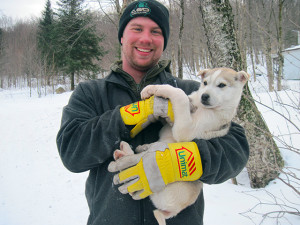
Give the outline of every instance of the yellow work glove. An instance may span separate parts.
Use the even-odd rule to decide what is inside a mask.
[[[153,96],[148,99],[136,102],[120,108],[120,113],[123,120],[126,125],[135,125],[133,129],[130,131],[130,135],[133,139],[140,131],[146,127],[151,123],[156,121],[159,118],[164,118],[170,124],[174,123],[174,118],[171,101],[157,96]]]
[[[194,181],[198,179],[202,176],[202,164],[200,154],[197,146],[195,142],[170,143],[168,144],[160,142],[157,142],[150,145],[149,149],[147,151],[137,154],[126,156],[110,163],[108,169],[111,172],[121,171],[120,173],[114,176],[114,184],[123,184],[119,187],[119,191],[124,194],[130,193],[134,199],[142,199],[156,192],[163,190],[167,184],[177,181]]]

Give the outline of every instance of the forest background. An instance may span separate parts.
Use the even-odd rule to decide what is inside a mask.
[[[234,16],[237,38],[245,67],[247,67],[247,58],[251,59],[252,65],[259,64],[267,66],[269,76],[277,77],[272,72],[276,66],[271,61],[271,56],[279,51],[297,44],[300,18],[300,2],[296,0],[283,1],[281,19],[279,15],[279,0],[249,0],[245,1],[231,0],[232,12]],[[41,13],[41,17],[22,20],[15,20],[4,15],[0,16],[0,88],[36,86],[42,95],[43,86],[46,94],[46,86],[53,86],[53,91],[58,84],[65,84],[66,78],[70,78],[70,73],[58,65],[61,59],[52,62],[52,67],[48,68],[39,46],[39,37],[41,30],[41,24],[47,22],[45,15],[49,1],[45,1],[45,10]],[[186,72],[195,76],[200,69],[212,67],[208,50],[208,45],[203,26],[203,20],[199,11],[199,1],[194,0],[186,1],[162,1],[170,8],[170,25],[171,33],[168,46],[164,53],[164,58],[172,60],[172,71],[175,76],[182,76],[179,65],[181,60]],[[97,0],[98,7],[93,10],[87,10],[85,1],[81,1],[80,9],[90,17],[83,18],[85,24],[81,24],[81,29],[93,28],[93,33],[99,37],[100,53],[98,58],[93,59],[93,65],[97,65],[97,68],[79,71],[74,74],[75,83],[87,79],[106,76],[112,63],[120,58],[120,46],[117,39],[118,21],[122,8],[122,2],[117,0],[103,1]],[[52,23],[60,20],[64,6],[53,9],[50,4]],[[182,6],[179,2],[184,2],[184,19],[181,25],[182,11]],[[255,72],[262,72],[252,68],[251,75],[255,77]],[[47,60],[53,60],[53,55],[49,54]],[[282,33],[280,34],[280,23],[282,23]],[[179,56],[179,45],[182,50]],[[61,47],[50,46],[52,49]],[[65,25],[71,21],[64,21]],[[123,3],[128,4],[129,0]],[[50,43],[46,38],[45,42]],[[61,30],[62,34],[66,32]]]

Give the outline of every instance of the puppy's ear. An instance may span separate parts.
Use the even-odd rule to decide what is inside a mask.
[[[245,83],[249,80],[250,76],[249,74],[244,71],[239,71],[238,73],[237,71],[238,80],[242,82],[243,83]]]
[[[204,79],[205,78],[207,73],[210,69],[206,69],[199,71],[199,73],[197,75],[197,76],[201,76],[201,79]]]

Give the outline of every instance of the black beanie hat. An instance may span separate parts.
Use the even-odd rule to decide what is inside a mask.
[[[167,8],[163,5],[157,1],[153,0],[146,0],[142,1],[135,1],[128,5],[124,11],[120,19],[119,24],[118,38],[121,45],[121,38],[123,35],[124,30],[126,26],[130,20],[136,17],[148,17],[158,24],[162,31],[164,38],[164,51],[167,46],[167,44],[169,36],[169,12]]]

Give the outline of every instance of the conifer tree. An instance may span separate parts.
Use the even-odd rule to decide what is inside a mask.
[[[101,60],[101,57],[106,53],[100,45],[102,38],[95,33],[95,26],[93,23],[91,14],[85,8],[83,4],[85,0],[61,0],[58,2],[59,8],[57,14],[58,20],[55,26],[56,54],[57,54],[56,61],[57,66],[66,74],[70,75],[71,83],[71,90],[74,90],[75,84],[75,80],[74,82],[75,75],[79,75],[84,73],[89,75],[97,73],[101,68],[94,62],[97,60]]]
[[[46,73],[45,75],[49,78],[50,77],[48,73],[54,68],[54,57],[55,53],[53,45],[54,45],[53,36],[53,26],[54,22],[53,15],[53,11],[51,7],[51,3],[50,0],[47,0],[46,4],[45,9],[42,13],[42,17],[39,22],[38,31],[37,33],[38,49],[41,55],[41,60],[43,63]],[[49,85],[49,80],[48,83]]]

